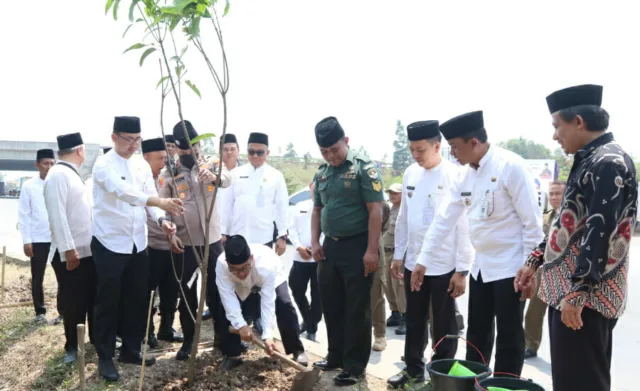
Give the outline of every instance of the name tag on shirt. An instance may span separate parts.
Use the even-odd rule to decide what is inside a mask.
[[[126,180],[126,179],[123,175],[121,178],[122,180]]]
[[[305,210],[301,210],[300,213],[305,214],[308,212]]]
[[[484,195],[483,200],[480,207],[479,214],[480,219],[485,219],[489,217],[492,213],[493,211],[493,192],[487,190]]]
[[[243,179],[247,179],[250,177],[246,176],[241,176],[238,178]]]

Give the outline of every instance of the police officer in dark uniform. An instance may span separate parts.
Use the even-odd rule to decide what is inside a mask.
[[[378,167],[366,157],[359,155],[348,147],[348,139],[336,118],[328,117],[317,124],[315,129],[316,139],[326,163],[321,166],[314,179],[315,193],[312,217],[312,251],[314,259],[318,262],[318,275],[320,294],[328,335],[328,354],[324,360],[314,363],[315,367],[325,370],[344,369],[333,379],[337,385],[355,385],[363,375],[370,356],[372,327],[370,301],[371,286],[379,260],[379,242],[382,225],[383,182]],[[319,242],[321,231],[326,235],[322,247]]]

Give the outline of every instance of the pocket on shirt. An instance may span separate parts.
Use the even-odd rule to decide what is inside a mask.
[[[321,201],[323,205],[326,205],[328,201],[328,182],[324,181],[323,182],[319,182],[318,187],[318,193],[319,191]]]
[[[490,192],[493,199],[493,208],[489,210],[489,218],[495,218],[502,215],[505,210],[508,210],[511,203],[511,198],[509,194],[505,190],[501,189],[496,189]]]
[[[192,194],[192,192],[188,185],[185,181],[182,182],[176,185],[176,189],[178,196],[178,198],[182,200],[182,201],[186,201],[191,200]]]

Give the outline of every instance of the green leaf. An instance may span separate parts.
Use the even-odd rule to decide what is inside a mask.
[[[117,17],[119,5],[121,0],[114,0],[113,9],[113,16],[114,20],[117,20]]]
[[[129,30],[135,23],[131,23],[125,30],[122,36],[122,38],[124,38]]]
[[[201,98],[201,94],[199,90],[191,81],[187,80],[186,82],[185,80],[185,84],[191,88],[198,96],[199,97]]]
[[[131,50],[141,49],[147,45],[141,43],[137,43],[127,48],[123,53],[123,54]]]
[[[206,134],[202,134],[190,140],[191,145],[193,145],[196,143],[205,139],[214,138],[215,136],[215,134],[211,133],[204,133]]]
[[[201,18],[197,17],[194,17],[188,29],[188,33],[192,36],[198,36],[200,32],[200,27],[199,27]]]
[[[105,8],[105,16],[109,11],[110,9],[113,4],[114,0],[107,0]]]
[[[227,0],[226,3],[223,14],[223,17],[226,16],[229,10],[230,6],[230,2],[231,1]]]
[[[172,6],[166,6],[160,8],[161,13],[165,16],[163,17],[172,16],[181,16],[181,13],[176,7]]]
[[[186,52],[188,48],[188,46],[185,46],[181,51],[180,58],[182,58]]]
[[[170,76],[165,76],[161,78],[158,82],[156,88],[160,87],[169,77]]]
[[[177,16],[173,16],[169,27],[170,31],[173,31],[177,25],[178,25],[181,20],[181,17]]]
[[[180,77],[182,73],[182,72],[184,69],[184,65],[178,65],[175,70],[177,76]]]
[[[197,1],[191,0],[175,0],[174,2],[174,6],[176,10],[178,10],[182,16],[183,11],[192,4],[197,3]]]
[[[155,51],[156,51],[156,48],[152,47],[150,48],[148,48],[142,55],[139,62],[139,65],[142,66],[144,61],[146,58],[148,56]]]
[[[134,20],[134,12],[137,4],[139,0],[133,0],[130,6],[129,13],[129,19],[132,23]]]

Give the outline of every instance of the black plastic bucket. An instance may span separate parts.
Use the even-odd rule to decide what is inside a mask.
[[[427,366],[427,370],[430,374],[430,378],[433,391],[475,391],[476,378],[481,379],[485,379],[490,376],[492,372],[490,368],[484,364],[470,361],[450,359],[431,361]],[[478,375],[470,377],[455,377],[448,374],[451,368],[457,361]]]
[[[500,377],[496,378],[487,378],[479,381],[475,386],[475,391],[486,391],[490,387],[498,387],[505,388],[511,390],[540,391],[545,391],[545,389],[539,385],[530,380],[526,380],[514,378],[504,378]]]

